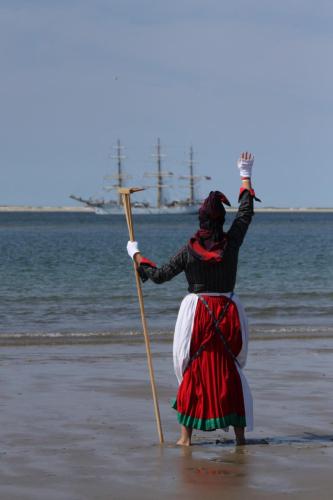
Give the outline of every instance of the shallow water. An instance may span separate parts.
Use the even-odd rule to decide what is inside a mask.
[[[160,342],[152,344],[154,365],[165,443],[162,447],[158,442],[145,353],[143,345],[113,344],[108,345],[3,347],[1,359],[0,497],[6,499],[49,500],[170,499],[227,498],[233,500],[246,498],[251,500],[292,498],[296,500],[332,499],[333,426],[331,404],[333,339],[253,341],[250,345],[249,360],[245,372],[254,397],[255,419],[255,432],[246,434],[250,444],[235,448],[232,431],[194,432],[192,448],[183,450],[174,445],[179,431],[175,411],[170,408],[169,400],[177,390],[176,378],[172,372],[172,346]]]
[[[0,213],[0,336],[6,336],[12,339],[30,336],[34,337],[63,336],[75,339],[79,336],[110,339],[114,336],[126,338],[126,334],[137,335],[141,330],[133,270],[125,249],[128,237],[124,218],[75,213]],[[236,292],[240,295],[248,313],[254,335],[260,336],[307,335],[333,335],[333,213],[257,213],[240,252]],[[197,227],[197,217],[137,216],[135,220],[136,235],[143,253],[161,265],[185,243]],[[172,331],[180,301],[187,291],[184,276],[179,276],[172,281],[161,286],[146,282],[144,290],[147,317],[151,334],[162,339]],[[228,214],[228,224],[235,214]]]

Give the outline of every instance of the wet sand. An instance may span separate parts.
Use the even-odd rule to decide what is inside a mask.
[[[255,431],[248,434],[248,446],[235,448],[232,432],[194,433],[194,447],[183,449],[174,446],[178,434],[175,412],[169,407],[169,399],[175,395],[176,381],[172,371],[171,344],[161,342],[152,344],[162,420],[166,443],[162,447],[158,443],[143,346],[135,344],[14,346],[3,347],[0,360],[1,383],[0,400],[1,419],[0,434],[0,499],[36,500],[173,499],[223,498],[232,499],[275,499],[286,498],[323,500],[332,498],[333,420],[332,388],[333,384],[333,339],[256,340],[251,342],[248,366],[246,372],[255,399]]]

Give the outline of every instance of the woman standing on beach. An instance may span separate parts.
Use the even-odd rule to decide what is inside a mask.
[[[175,328],[173,348],[174,370],[180,384],[174,406],[178,414],[178,420],[181,426],[181,435],[177,444],[190,446],[193,428],[208,431],[233,426],[237,444],[245,444],[244,429],[253,430],[253,406],[251,393],[242,370],[246,363],[248,339],[248,325],[242,305],[233,291],[235,286],[239,250],[253,215],[253,199],[255,195],[251,185],[251,175],[254,158],[251,153],[241,153],[238,164],[242,183],[239,198],[240,206],[237,214],[229,230],[224,232],[225,209],[223,204],[231,205],[224,194],[218,191],[212,191],[199,209],[199,217],[200,227],[187,244],[166,264],[159,268],[152,262],[141,255],[137,242],[128,242],[127,249],[130,256],[136,262],[141,279],[145,281],[149,279],[159,284],[169,280],[184,270],[188,284],[189,294],[182,300]]]

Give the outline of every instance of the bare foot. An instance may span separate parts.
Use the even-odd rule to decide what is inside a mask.
[[[191,441],[189,439],[185,440],[182,438],[181,438],[177,441],[176,445],[181,446],[191,446]]]
[[[237,446],[241,446],[246,444],[245,438],[244,429],[243,427],[234,427],[235,436],[236,440],[236,444]]]
[[[192,428],[181,425],[181,433],[180,438],[177,442],[176,444],[180,446],[191,446],[191,444]]]

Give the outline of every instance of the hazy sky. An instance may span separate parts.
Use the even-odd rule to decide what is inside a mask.
[[[0,204],[66,205],[76,204],[67,198],[71,192],[85,196],[102,194],[103,176],[113,171],[115,166],[110,154],[118,137],[126,147],[125,169],[133,175],[153,170],[154,164],[151,156],[158,136],[165,154],[164,169],[186,174],[186,162],[190,145],[194,146],[197,172],[211,174],[214,180],[199,185],[202,196],[211,189],[222,189],[236,203],[239,180],[235,159],[242,150],[252,150],[256,156],[254,185],[265,206],[333,206],[332,116],[333,110],[333,2],[329,0],[167,0],[21,0],[0,0],[0,97],[0,163],[1,167]],[[130,183],[143,183],[136,176]]]

